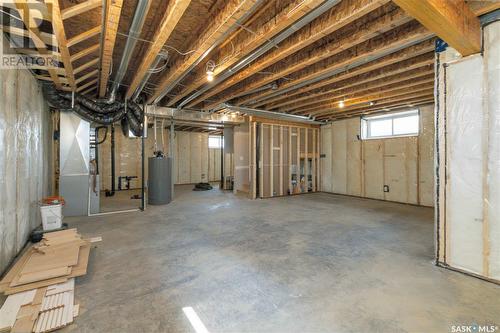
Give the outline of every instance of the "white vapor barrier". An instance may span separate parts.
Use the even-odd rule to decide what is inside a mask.
[[[489,234],[488,238],[489,246],[489,276],[500,281],[500,22],[496,22],[486,27],[484,31],[485,55],[485,62],[488,87],[486,91],[488,100],[487,104],[489,112],[488,162],[487,171],[487,176],[488,192],[484,203],[486,207],[485,213],[487,214]]]
[[[446,72],[447,154],[447,186],[446,190],[447,244],[447,261],[449,265],[461,269],[478,273],[482,271],[482,255],[483,241],[482,237],[483,221],[483,211],[482,207],[483,189],[482,173],[483,165],[483,144],[482,140],[483,122],[483,101],[482,97],[483,79],[483,60],[481,55],[470,57],[449,65]]]
[[[31,230],[41,223],[38,202],[41,198],[48,195],[51,183],[50,163],[52,159],[51,150],[51,119],[49,110],[44,101],[41,90],[36,81],[29,71],[25,70],[0,70],[0,241],[0,274],[5,270],[13,258],[23,247]]]

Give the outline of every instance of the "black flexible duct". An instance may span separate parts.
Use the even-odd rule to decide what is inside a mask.
[[[53,85],[44,83],[43,88],[44,94],[50,106],[57,109],[76,112],[79,116],[88,121],[94,122],[103,125],[110,125],[118,121],[121,121],[122,126],[127,126],[135,136],[142,136],[143,110],[139,105],[131,101],[126,103],[118,101],[110,103],[95,101],[81,94],[75,93],[74,98],[74,105],[72,108],[72,93],[57,91]]]

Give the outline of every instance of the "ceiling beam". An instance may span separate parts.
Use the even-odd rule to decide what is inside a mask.
[[[413,108],[424,105],[433,103],[434,101],[433,96],[424,96],[386,105],[382,108],[369,108],[362,110],[355,111],[346,113],[339,113],[338,115],[329,117],[328,120],[332,121],[366,115],[373,114],[386,113],[389,111],[393,111],[405,109]]]
[[[77,84],[78,84],[88,79],[89,78],[93,77],[98,75],[99,71],[100,70],[96,69],[95,70],[88,73],[82,76],[75,81],[76,83]]]
[[[110,73],[111,64],[113,56],[113,52],[122,10],[123,0],[115,0],[113,1],[108,1],[106,11],[106,20],[104,28],[104,35],[101,59],[99,86],[98,96],[101,98],[105,96]]]
[[[100,44],[98,43],[85,49],[71,56],[71,62],[74,62],[78,60],[99,50],[100,48]]]
[[[469,7],[464,0],[394,0],[394,2],[423,25],[442,39],[464,56],[467,56],[481,51],[481,26],[479,20]]]
[[[91,87],[89,89],[79,92],[83,95],[86,95],[91,92],[97,89],[97,85],[93,85],[95,86]]]
[[[249,14],[256,4],[262,3],[260,0],[229,0],[226,5],[211,22],[210,26],[206,28],[204,32],[188,49],[196,51],[184,58],[179,58],[163,76],[158,85],[153,95],[149,97],[147,103],[153,103],[163,96],[165,89],[179,80],[186,72],[193,65],[198,61],[206,56],[216,45],[220,43],[223,36],[231,32],[237,22]]]
[[[69,47],[71,47],[81,42],[97,35],[101,33],[102,26],[100,25],[99,25],[91,29],[73,37],[69,39],[68,38],[67,45]]]
[[[382,93],[359,97],[346,102],[344,107],[340,107],[338,103],[332,103],[321,107],[316,110],[312,110],[309,112],[303,112],[315,117],[320,117],[336,112],[345,112],[369,107],[372,102],[375,106],[379,106],[384,103],[395,102],[408,98],[408,96],[413,97],[418,97],[433,94],[433,84],[423,84],[416,87],[401,89],[401,91],[396,91],[388,93]]]
[[[233,103],[237,105],[252,105],[252,107],[259,107],[263,105],[282,100],[292,100],[291,97],[298,98],[295,96],[300,95],[299,97],[306,96],[313,91],[323,88],[336,83],[340,81],[364,74],[367,75],[377,75],[384,72],[400,71],[417,67],[425,62],[430,61],[434,64],[434,44],[432,40],[428,40],[424,42],[404,49],[399,52],[395,52],[359,66],[353,67],[320,81],[295,89],[293,86],[283,90],[279,88],[275,91],[268,91],[236,100]]]
[[[52,24],[53,30],[58,42],[58,46],[64,66],[69,84],[71,88],[76,89],[76,86],[74,74],[69,51],[67,44],[65,29],[62,19],[61,15],[61,11],[59,5],[59,0],[46,0],[46,3],[52,3]]]
[[[389,1],[375,0],[346,0],[341,2],[326,13],[313,21],[308,27],[297,32],[280,44],[278,48],[269,53],[238,73],[194,100],[186,106],[191,107],[206,99],[227,89],[249,77],[278,62],[321,39],[339,29],[344,27],[368,13],[378,8]]]
[[[30,33],[30,31],[20,28],[12,26],[2,25],[0,25],[0,26],[3,31],[15,36],[31,38]],[[44,44],[53,46],[57,46],[57,41],[54,35],[49,33],[41,32],[39,30],[39,34],[37,36]]]
[[[166,42],[169,38],[186,10],[190,4],[192,0],[178,0],[174,1],[171,1],[164,15],[160,26],[153,37],[153,42],[149,47],[140,64],[135,74],[127,91],[126,96],[127,99],[131,97],[139,86],[154,62]]]
[[[385,54],[395,52],[401,50],[405,46],[409,46],[430,38],[433,34],[416,22],[411,22],[403,26],[380,35],[374,39],[364,42],[337,55],[307,68],[296,75],[290,80],[281,85],[278,90],[285,89],[300,84],[317,80],[318,82],[324,76],[332,76],[352,67],[358,66],[381,54]],[[231,100],[232,94],[221,96],[211,103],[202,107],[205,109],[212,109],[221,103]],[[189,108],[194,105],[188,105]]]
[[[23,21],[25,27],[29,33],[29,36],[33,42],[36,48],[41,55],[50,55],[51,51],[48,50],[46,45],[40,37],[40,32],[38,29],[38,25],[35,21],[33,17],[30,13],[30,8],[26,2],[16,2],[16,6],[19,14]],[[49,67],[48,66],[47,70],[54,84],[57,89],[61,89],[61,83],[57,72],[55,68]],[[51,17],[49,12],[50,19]]]
[[[86,90],[86,89],[95,84],[99,81],[98,80],[97,78],[93,80],[79,87],[78,87],[76,91],[79,92]]]
[[[69,19],[70,18],[81,14],[90,10],[101,6],[102,4],[102,0],[88,0],[83,2],[64,9],[61,12],[61,16],[63,20]]]
[[[298,20],[312,10],[321,4],[324,0],[295,0],[283,9],[267,22],[259,27],[254,33],[249,34],[249,36],[234,47],[234,52],[229,57],[222,53],[215,62],[217,65],[213,73],[215,77],[235,64],[241,59],[268,41],[273,37]],[[168,101],[168,105],[173,105],[186,96],[207,82],[206,77],[206,73],[204,68],[199,68],[194,79],[189,82],[176,96]],[[273,4],[272,0],[267,2],[259,12],[263,10],[267,10],[268,6]],[[245,22],[247,27],[251,22]],[[256,19],[257,13],[253,18]],[[226,45],[227,39],[224,43]],[[241,27],[238,32],[242,29]]]
[[[316,104],[331,101],[337,99],[344,98],[347,96],[355,94],[359,94],[379,88],[386,90],[390,88],[397,89],[403,86],[407,83],[411,86],[421,83],[424,80],[434,80],[434,69],[432,65],[429,65],[424,68],[419,68],[410,72],[396,75],[372,81],[368,83],[354,84],[344,86],[340,85],[335,89],[330,92],[315,96],[310,99],[293,103],[280,107],[280,110],[282,110],[293,113],[300,108],[306,108]],[[274,109],[277,107],[269,107],[268,110]],[[407,81],[411,79],[411,83]]]
[[[81,72],[86,69],[91,67],[99,63],[99,58],[96,58],[80,66],[74,70],[74,73],[75,75]]]
[[[326,44],[313,50],[306,49],[298,52],[291,57],[270,67],[266,68],[266,72],[273,73],[264,75],[253,75],[251,80],[246,80],[244,84],[235,89],[231,90],[229,94],[224,96],[224,100],[229,100],[239,95],[245,91],[250,91],[283,78],[293,73],[315,64],[321,61],[334,56],[350,48],[372,39],[379,35],[404,24],[412,20],[404,11],[397,9],[392,12],[377,18],[360,26],[351,26],[348,33],[344,32],[343,36],[337,38]],[[210,97],[223,90],[223,87],[217,87],[209,93],[201,96],[197,99],[191,102],[188,106],[194,106],[198,102],[206,98]]]

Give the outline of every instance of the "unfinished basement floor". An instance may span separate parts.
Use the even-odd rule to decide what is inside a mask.
[[[100,235],[104,239],[91,254],[88,275],[77,279],[76,291],[81,313],[74,324],[64,331],[96,332],[195,332],[182,309],[192,306],[209,332],[451,332],[451,325],[490,324],[500,325],[500,286],[433,266],[433,209],[322,193],[254,201],[217,190],[194,193],[189,185],[176,188],[176,201],[166,206],[149,206],[148,211],[88,218],[66,218],[65,221],[85,235]]]

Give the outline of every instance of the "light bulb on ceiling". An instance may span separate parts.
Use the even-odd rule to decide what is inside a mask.
[[[207,81],[212,82],[214,79],[214,72],[210,70],[207,70],[206,75],[207,73]]]
[[[372,101],[368,103],[370,104],[368,105],[372,106],[376,103]]]
[[[339,105],[340,108],[342,108],[346,105],[345,104],[343,100],[341,101],[340,101],[338,105]]]

